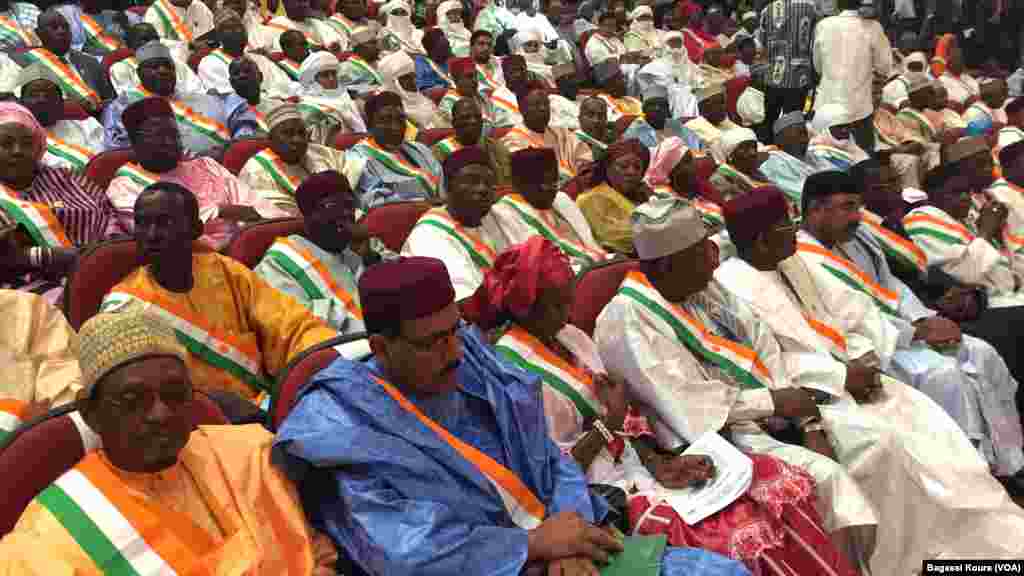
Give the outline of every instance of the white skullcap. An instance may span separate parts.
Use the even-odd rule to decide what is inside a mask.
[[[739,145],[746,142],[757,142],[756,134],[750,129],[741,127],[737,127],[723,132],[719,140],[718,145],[724,159],[727,161],[732,154]]]
[[[315,81],[316,75],[324,70],[337,69],[340,64],[338,58],[331,53],[326,51],[311,52],[303,62],[300,68],[300,83],[304,86],[311,86]]]
[[[704,239],[708,234],[700,215],[692,205],[678,196],[653,196],[645,203],[635,209],[631,217],[631,224],[636,251],[641,260],[653,260],[683,251]]]
[[[737,100],[737,112],[741,119],[744,125],[749,126],[763,123],[765,118],[765,98],[764,93],[752,86],[748,86]]]
[[[628,16],[629,21],[636,20],[640,16],[645,14],[653,18],[653,11],[649,6],[645,5],[640,5],[631,12]]]

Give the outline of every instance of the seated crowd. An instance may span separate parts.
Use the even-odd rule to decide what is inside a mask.
[[[928,558],[1024,559],[1024,452],[1017,352],[1024,312],[1024,96],[1011,97],[1006,74],[968,69],[959,37],[914,38],[895,49],[858,0],[838,0],[838,14],[822,14],[810,0],[781,1],[730,20],[719,4],[581,1],[572,18],[561,0],[506,7],[505,2],[391,2],[283,0],[276,9],[243,0],[164,0],[121,12],[88,0],[46,8],[0,0],[0,283],[0,307],[15,315],[0,339],[0,461],[51,419],[71,419],[85,457],[52,475],[0,538],[0,575],[156,574],[449,576],[455,574],[593,576],[611,564],[621,573],[673,576],[877,576],[918,574]],[[134,250],[126,276],[100,274],[86,265],[116,239]],[[251,263],[231,258],[232,248],[274,219],[293,231],[270,236]],[[694,520],[695,496],[720,481],[743,484]],[[71,325],[84,286],[102,294],[102,303]],[[51,470],[46,452],[7,466]],[[296,382],[289,377],[326,351],[331,359]],[[196,410],[209,410],[221,423],[196,424]]]

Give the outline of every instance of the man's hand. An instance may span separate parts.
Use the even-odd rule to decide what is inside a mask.
[[[990,241],[996,240],[1002,230],[1008,215],[1008,209],[1004,204],[994,201],[989,201],[980,211],[977,223],[977,226],[980,236]]]
[[[612,554],[623,551],[622,543],[608,532],[587,522],[574,512],[562,512],[547,519],[538,527],[528,532],[528,560],[538,560],[553,561],[573,557],[584,557],[605,565]]]
[[[914,336],[914,340],[924,340],[929,346],[941,348],[958,344],[961,340],[962,336],[958,325],[950,320],[939,316],[934,316],[917,322]]]
[[[660,484],[669,489],[682,489],[697,484],[709,481],[714,478],[716,471],[713,462],[710,457],[698,455],[685,455],[673,457],[659,457],[654,464],[653,475]]]
[[[218,211],[219,218],[237,222],[245,222],[258,221],[262,219],[258,212],[251,206],[226,204],[219,206]]]
[[[868,403],[881,387],[879,372],[875,369],[861,364],[857,362],[852,362],[847,365],[847,370],[845,386],[847,390],[858,403]]]
[[[550,562],[547,566],[546,576],[599,576],[600,572],[589,558],[571,557]]]
[[[819,417],[820,413],[817,406],[810,394],[799,388],[783,388],[772,390],[771,394],[775,409],[774,415],[783,417],[796,418]]]
[[[603,374],[595,374],[593,378],[597,395],[603,405],[607,407],[607,411],[604,421],[607,427],[614,432],[622,429],[628,406],[625,383],[619,379]]]

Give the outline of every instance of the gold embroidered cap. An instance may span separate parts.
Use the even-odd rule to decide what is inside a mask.
[[[94,386],[101,378],[120,366],[152,356],[171,356],[186,361],[187,353],[179,343],[173,329],[160,318],[140,310],[128,310],[123,312],[101,313],[88,320],[79,330],[79,360],[83,386],[91,394]]]

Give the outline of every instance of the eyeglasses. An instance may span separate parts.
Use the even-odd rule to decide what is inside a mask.
[[[427,337],[415,339],[400,335],[399,337],[420,351],[427,352],[431,351],[441,343],[447,343],[451,338],[455,338],[458,332],[467,325],[464,320],[460,318],[452,328],[444,331],[435,333]]]

